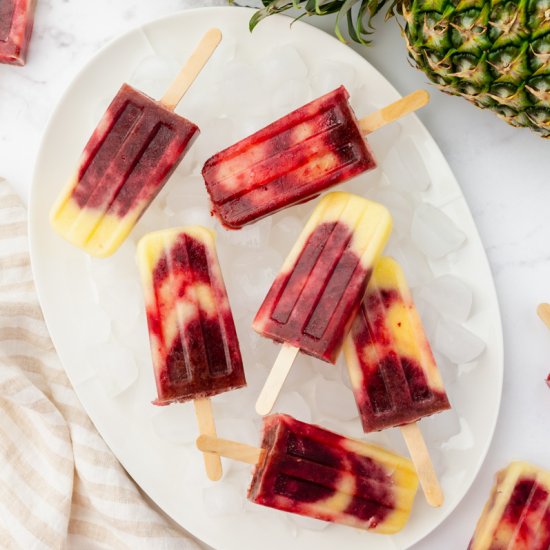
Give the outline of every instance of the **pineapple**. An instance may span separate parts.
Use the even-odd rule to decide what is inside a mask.
[[[386,17],[398,16],[412,64],[425,73],[443,92],[462,96],[481,108],[489,108],[513,126],[530,128],[545,138],[550,138],[550,0],[393,0]],[[351,39],[367,45],[372,31],[371,20],[389,0],[264,0],[264,7],[254,15],[250,22],[251,30],[266,16],[300,6],[306,15],[337,13],[335,33],[344,41],[339,22],[346,18]],[[358,11],[352,13],[351,9],[356,3],[360,3]]]

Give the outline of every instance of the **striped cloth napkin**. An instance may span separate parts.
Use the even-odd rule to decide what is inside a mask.
[[[0,179],[0,549],[13,549],[109,548],[200,549],[191,537],[159,512],[140,491],[107,447],[83,409],[64,372],[48,334],[34,288],[28,251],[26,211],[22,203],[6,182]]]

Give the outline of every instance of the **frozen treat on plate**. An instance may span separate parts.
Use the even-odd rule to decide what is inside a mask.
[[[418,484],[418,478],[410,461],[396,454],[374,445],[333,433],[319,426],[302,422],[282,413],[264,417],[263,436],[260,449],[208,436],[200,436],[197,443],[200,450],[209,451],[254,465],[253,475],[247,496],[252,502],[280,510],[353,527],[388,534],[395,533],[402,529],[409,518]]]
[[[343,85],[333,91],[309,103],[208,159],[202,171],[214,213],[226,227],[236,229],[295,204],[306,202],[333,186],[376,167],[376,161],[364,136],[385,124],[421,107],[429,101],[427,92],[420,90],[393,104],[358,121],[348,101],[349,94]]]
[[[438,506],[443,502],[443,496],[417,422],[424,417],[449,409],[450,404],[427,338],[401,267],[395,260],[383,256],[376,265],[358,314],[345,341],[344,350],[353,390],[365,432],[377,431],[396,426],[400,427],[419,472],[421,483],[430,504]]]
[[[349,193],[335,192],[327,195],[320,201],[287,258],[254,319],[253,328],[260,334],[283,344],[282,350],[258,401],[257,411],[261,414],[266,414],[270,411],[298,350],[330,363],[335,362],[342,347],[344,339],[359,308],[371,273],[385,245],[391,230],[391,217],[386,207]]]
[[[153,364],[158,395],[153,404],[162,405],[193,400],[202,432],[216,435],[209,397],[223,392],[242,387],[246,384],[239,344],[230,306],[216,252],[213,232],[205,227],[194,226],[190,227],[169,229],[148,234],[141,239],[138,246],[138,261],[143,285]]]
[[[156,101],[126,84],[122,86],[103,116],[84,149],[76,172],[53,206],[50,215],[51,226],[64,238],[94,256],[103,257],[113,254],[128,235],[136,223],[181,161],[199,130],[195,124],[173,112],[178,103],[219,43],[222,35],[216,28],[206,33],[196,50],[160,101]]]

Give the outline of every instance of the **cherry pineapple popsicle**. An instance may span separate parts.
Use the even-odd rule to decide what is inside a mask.
[[[238,339],[222,275],[217,258],[213,231],[199,226],[162,230],[148,234],[141,239],[138,246],[138,261],[144,288],[151,347],[158,397],[153,404],[163,405],[194,400],[200,433],[216,435],[214,421],[209,397],[246,385]],[[218,457],[210,454],[205,456],[207,472],[211,479],[221,478],[221,464]]]
[[[470,550],[548,550],[550,546],[550,471],[520,461],[512,463],[506,468],[498,473],[489,499],[478,522],[474,535],[468,548]]]
[[[344,350],[353,390],[365,432],[377,431],[394,426],[400,427],[420,477],[420,481],[429,503],[437,507],[443,503],[443,496],[421,432],[416,422],[424,417],[451,408],[420,319],[415,307],[401,267],[392,258],[381,258],[376,265],[359,312],[345,341]]]
[[[301,422],[283,414],[275,414],[264,418],[263,438],[261,449],[209,436],[200,436],[197,441],[198,448],[203,451],[209,451],[254,465],[253,476],[247,497],[255,503],[288,512],[384,534],[395,533],[402,529],[409,518],[418,484],[418,479],[410,462],[402,457],[373,445],[336,434],[317,426]]]
[[[236,229],[290,206],[310,200],[329,188],[376,167],[376,162],[368,144],[363,137],[386,124],[424,106],[430,100],[427,92],[420,90],[358,121],[348,101],[349,95],[345,87],[341,86],[335,90],[298,109],[212,157],[205,163],[202,172],[211,201],[214,213],[225,227]]]
[[[25,65],[29,44],[33,29],[36,0],[0,0],[0,63],[16,65]]]
[[[383,206],[352,194],[339,192],[328,194],[320,201],[270,289],[253,322],[253,328],[262,335],[284,344],[258,400],[255,408],[260,415],[269,413],[299,350],[329,363],[335,363],[353,319],[359,308],[374,265],[379,257],[391,231],[391,216]]]
[[[172,112],[206,63],[221,40],[221,33],[217,28],[206,33],[197,48],[159,103],[124,83],[104,115],[85,148],[76,174],[53,206],[50,217],[52,226],[65,239],[95,256],[105,257],[115,252],[181,161],[186,151],[199,131],[197,125]]]

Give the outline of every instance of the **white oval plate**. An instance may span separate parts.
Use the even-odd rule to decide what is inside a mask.
[[[251,9],[210,8],[179,13],[127,33],[101,50],[81,71],[60,102],[45,133],[35,171],[30,208],[31,255],[39,296],[53,341],[81,401],[101,434],[128,472],[165,512],[203,541],[219,549],[264,548],[377,549],[409,547],[433,530],[458,504],[473,481],[487,452],[498,414],[503,374],[501,325],[495,291],[484,251],[464,197],[437,145],[415,116],[408,117],[387,134],[372,139],[382,168],[341,187],[368,194],[384,180],[382,169],[396,177],[384,154],[388,139],[417,146],[432,186],[414,194],[415,200],[429,202],[444,211],[466,236],[466,243],[457,251],[429,265],[435,275],[450,273],[462,279],[473,291],[475,306],[465,326],[484,340],[487,350],[472,364],[446,367],[443,372],[454,409],[422,422],[447,498],[441,509],[430,509],[419,492],[410,522],[398,536],[386,537],[339,526],[296,521],[295,517],[242,501],[250,475],[250,467],[224,462],[226,477],[216,486],[205,479],[200,456],[193,447],[195,424],[190,403],[158,410],[149,403],[155,396],[144,315],[136,315],[136,302],[142,309],[133,257],[136,240],[148,230],[200,220],[217,228],[217,223],[208,219],[205,194],[197,177],[203,159],[225,145],[282,113],[299,96],[313,98],[332,76],[343,66],[342,78],[352,78],[352,100],[359,115],[397,99],[399,94],[367,61],[329,35],[299,21],[290,28],[287,17],[271,17],[252,34],[247,31]],[[178,109],[201,126],[201,136],[172,179],[136,227],[130,239],[111,260],[93,261],[55,235],[48,223],[48,208],[71,174],[78,156],[107,103],[123,81],[131,81],[157,96],[204,31],[213,26],[221,27],[225,40]],[[260,423],[251,404],[278,350],[249,329],[251,318],[279,265],[316,201],[286,211],[239,233],[219,230],[218,248],[241,341],[250,388],[214,397],[220,435],[257,442]],[[334,368],[308,358],[299,358],[278,408],[361,438],[359,418],[336,422],[316,408],[314,386],[324,379],[340,382],[341,366]],[[98,303],[118,319],[111,324],[119,344],[130,350],[126,355],[105,355],[110,320]],[[296,49],[306,62],[311,89],[304,86],[303,67],[272,51],[286,44]],[[257,72],[249,72],[241,63],[259,64],[276,85],[264,90],[255,89]],[[396,429],[368,437],[404,453],[405,449]],[[274,56],[296,72],[294,81],[266,61]],[[189,199],[171,193],[180,179],[190,191]],[[179,199],[179,212],[163,211]],[[265,233],[274,226],[266,253]],[[228,501],[233,514],[222,513]],[[298,388],[307,405],[296,395]],[[204,490],[210,507],[205,509]],[[212,124],[211,116],[222,117]]]

